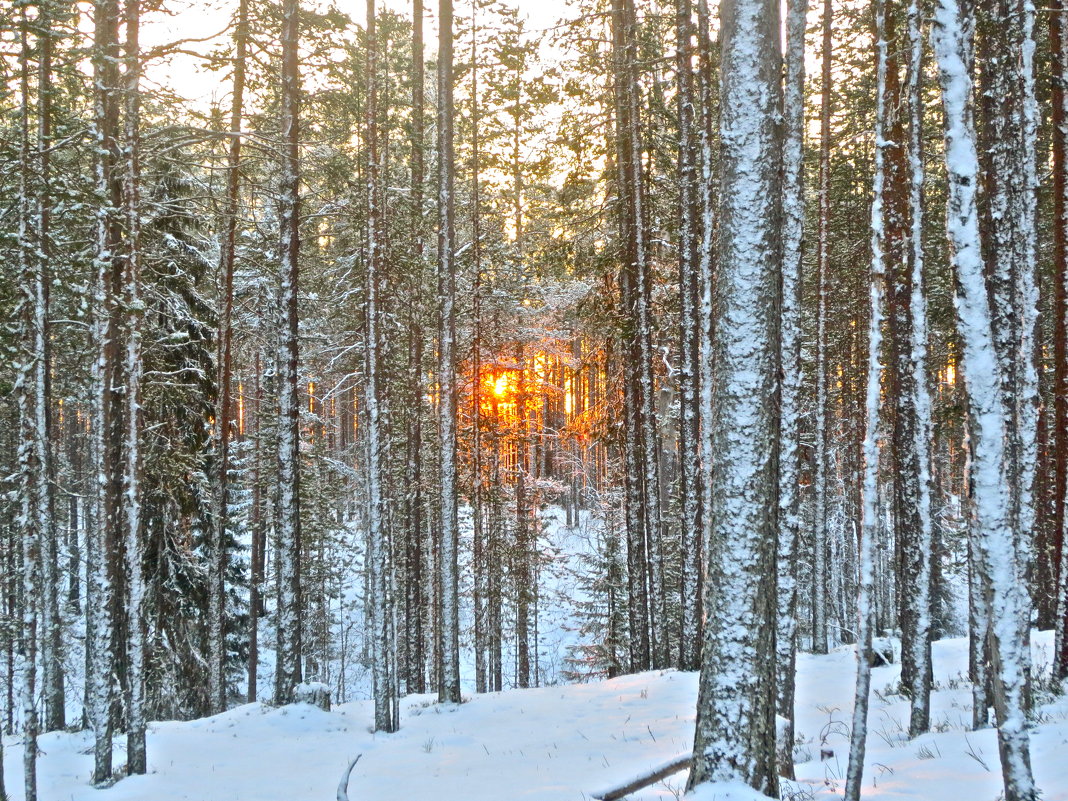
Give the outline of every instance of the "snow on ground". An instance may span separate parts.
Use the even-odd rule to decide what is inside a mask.
[[[372,708],[369,702],[347,703],[328,713],[303,704],[275,709],[255,703],[204,720],[152,724],[148,741],[149,775],[123,779],[107,791],[87,786],[92,761],[89,734],[50,734],[42,738],[39,768],[41,801],[329,801],[350,758],[364,754],[352,776],[350,797],[362,801],[402,798],[418,801],[584,801],[594,790],[622,782],[691,748],[697,680],[696,673],[651,672],[593,683],[511,691],[475,697],[460,706],[440,706],[429,696],[410,696],[402,702],[402,729],[394,735],[371,735]],[[995,731],[970,732],[970,691],[961,679],[966,665],[966,640],[956,639],[935,643],[935,691],[932,718],[936,731],[910,742],[905,737],[908,703],[891,693],[899,667],[874,668],[872,713],[864,798],[993,801],[1001,794]],[[854,666],[851,648],[823,656],[800,655],[798,692],[798,784],[786,783],[783,798],[833,798],[843,791]],[[1068,801],[1068,697],[1039,706],[1033,740],[1033,766],[1045,801]],[[21,800],[21,748],[15,738],[6,738],[6,779],[13,801]],[[631,798],[645,801],[677,799],[686,778],[682,773]],[[1036,672],[1049,662],[1051,634],[1035,634]],[[705,790],[700,801],[747,798],[725,787]],[[123,762],[122,738],[118,738],[117,764]],[[821,749],[834,753],[821,762]]]

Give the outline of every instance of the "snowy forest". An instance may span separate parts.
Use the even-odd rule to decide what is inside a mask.
[[[597,799],[883,799],[1068,801],[1068,1],[1051,0],[727,0],[366,0],[10,0],[0,17],[0,801],[223,801]]]

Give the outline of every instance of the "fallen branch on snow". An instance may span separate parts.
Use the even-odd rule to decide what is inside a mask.
[[[690,767],[692,759],[692,753],[686,753],[658,766],[652,770],[633,779],[623,785],[593,793],[592,797],[601,801],[615,801],[655,783],[675,773]]]
[[[336,801],[349,801],[347,790],[350,777],[352,770],[363,754],[358,754],[349,764],[342,777],[337,788]]]

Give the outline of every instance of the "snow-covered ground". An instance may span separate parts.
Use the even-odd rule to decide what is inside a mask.
[[[352,776],[350,797],[364,801],[404,798],[416,801],[504,801],[510,799],[581,801],[599,789],[622,781],[691,748],[697,681],[696,673],[651,672],[593,683],[511,691],[474,697],[460,706],[438,706],[430,696],[407,697],[402,703],[402,729],[394,735],[371,735],[372,708],[369,702],[348,703],[328,713],[303,704],[276,709],[257,704],[245,705],[218,716],[193,722],[152,724],[148,739],[149,775],[124,779],[105,791],[88,787],[91,742],[88,734],[50,734],[42,738],[39,768],[41,801],[327,801],[334,798],[339,777],[352,756],[363,755]],[[966,640],[958,639],[935,643],[934,732],[909,742],[904,734],[909,709],[902,698],[889,694],[898,677],[898,666],[876,668],[864,792],[865,798],[996,801],[1001,791],[995,731],[969,732],[970,692],[962,678],[966,664]],[[784,785],[784,799],[829,798],[842,792],[854,666],[851,648],[823,656],[802,655],[799,660],[797,782]],[[1045,801],[1068,801],[1068,697],[1040,705],[1032,741],[1034,770]],[[7,785],[14,801],[21,799],[21,749],[15,738],[5,739]],[[631,798],[647,801],[678,798],[685,780],[682,773]],[[1034,636],[1036,671],[1049,661],[1051,634],[1045,631]],[[701,801],[728,797],[723,793],[704,794]],[[117,764],[122,762],[122,738],[118,738]],[[821,751],[834,751],[822,761]]]

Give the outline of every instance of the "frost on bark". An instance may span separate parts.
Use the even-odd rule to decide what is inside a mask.
[[[945,118],[945,146],[948,181],[947,226],[957,284],[955,303],[962,348],[962,363],[969,404],[971,452],[970,479],[974,487],[972,514],[974,561],[985,589],[984,605],[989,618],[989,636],[999,743],[1006,801],[1032,801],[1039,797],[1031,773],[1027,716],[1026,687],[1030,658],[1026,632],[1021,630],[1028,604],[1026,584],[1020,581],[1020,572],[1026,558],[1015,530],[1011,505],[1012,459],[1007,450],[1013,446],[1007,419],[995,324],[986,283],[976,197],[980,168],[971,99],[972,85],[970,71],[974,25],[972,9],[956,0],[939,0],[932,30],[932,43],[938,61]]]
[[[96,355],[93,365],[94,391],[92,421],[94,473],[96,477],[94,515],[96,525],[87,527],[87,702],[95,739],[93,784],[104,784],[112,779],[112,763],[114,638],[121,556],[124,417],[120,388],[123,384],[121,313],[123,266],[121,256],[121,210],[123,206],[120,117],[121,87],[119,69],[122,59],[118,38],[119,12],[117,0],[99,0],[94,6],[94,35],[93,46],[94,94],[95,186],[98,196],[95,265],[97,275],[93,303],[93,337]]]
[[[914,737],[929,730],[932,675],[931,650],[932,622],[932,562],[934,558],[932,454],[932,405],[927,353],[928,323],[923,249],[924,175],[922,134],[923,109],[922,86],[924,39],[920,0],[911,0],[907,18],[909,43],[908,94],[907,100],[909,115],[908,151],[911,220],[909,234],[909,266],[911,271],[910,304],[911,327],[909,348],[912,376],[909,384],[913,422],[916,514],[917,526],[913,550],[906,555],[908,588],[902,587],[898,592],[908,595],[916,612],[908,641],[903,635],[903,650],[908,650],[912,671],[908,692],[910,699],[910,736]]]
[[[282,51],[282,132],[283,140],[279,208],[280,230],[279,313],[276,365],[278,405],[276,511],[275,520],[278,554],[279,590],[277,606],[277,663],[275,683],[275,703],[282,704],[292,702],[294,687],[302,681],[302,632],[300,490],[300,412],[298,390],[298,274],[300,249],[299,228],[299,111],[300,89],[298,64],[299,0],[286,0],[283,6]]]
[[[796,612],[797,604],[797,548],[801,526],[800,492],[801,474],[800,435],[802,368],[801,353],[802,331],[801,327],[803,234],[805,208],[803,154],[804,125],[805,35],[808,0],[791,0],[787,8],[784,96],[783,194],[783,263],[782,268],[781,359],[782,375],[779,436],[780,460],[777,572],[778,580],[776,649],[777,714],[788,722],[784,738],[787,748],[781,756],[790,761],[779,765],[781,775],[793,778],[792,747],[794,739],[794,694],[797,638]]]
[[[145,701],[145,654],[144,583],[142,566],[143,552],[141,541],[141,390],[142,356],[141,352],[143,303],[140,297],[141,243],[140,150],[140,65],[139,34],[140,0],[127,0],[125,4],[125,45],[123,167],[123,196],[125,223],[125,243],[122,283],[126,345],[125,362],[124,424],[125,430],[123,475],[124,535],[127,649],[126,672],[127,774],[143,774],[147,772]]]
[[[380,294],[384,277],[383,229],[381,173],[378,137],[377,34],[375,0],[367,0],[367,99],[365,110],[367,161],[367,259],[365,397],[367,433],[368,555],[370,574],[369,621],[372,633],[372,670],[375,731],[396,732],[399,722],[394,715],[395,705],[393,619],[391,584],[391,565],[383,492],[385,439],[383,435],[381,372],[382,355]]]
[[[439,160],[438,241],[439,359],[438,387],[441,487],[439,573],[441,612],[439,698],[442,702],[459,703],[461,699],[459,655],[458,523],[457,488],[456,313],[456,269],[454,177],[453,40],[453,0],[439,0],[438,104],[438,156]]]
[[[676,0],[676,62],[679,118],[678,155],[680,227],[679,235],[680,353],[680,407],[678,480],[681,512],[681,612],[679,667],[684,670],[696,670],[700,664],[701,599],[703,564],[699,461],[693,457],[699,450],[700,426],[698,411],[699,377],[699,253],[700,212],[697,175],[698,138],[695,124],[699,124],[694,101],[693,46],[694,30],[692,0]]]
[[[712,480],[712,536],[704,608],[718,611],[706,621],[690,787],[718,780],[740,780],[771,797],[778,794],[775,745],[775,658],[779,363],[781,252],[781,143],[779,127],[782,99],[778,4],[769,0],[729,0],[721,6],[721,157],[715,352],[717,369],[712,426],[717,467],[703,478]]]
[[[39,621],[38,616],[38,597],[41,590],[41,564],[43,532],[40,527],[40,494],[46,490],[38,471],[43,465],[37,465],[36,362],[34,327],[38,321],[34,288],[36,257],[32,234],[31,188],[30,91],[30,61],[29,22],[24,5],[19,26],[19,82],[20,94],[19,117],[18,277],[23,344],[16,387],[19,423],[18,463],[20,475],[18,523],[22,603],[17,676],[22,714],[24,795],[27,801],[37,801],[37,762],[39,723],[36,702]]]
[[[1068,4],[1063,0],[1052,0],[1049,19],[1053,78],[1051,89],[1052,101],[1052,125],[1054,282],[1053,317],[1054,339],[1053,423],[1050,435],[1050,449],[1053,455],[1053,478],[1049,485],[1052,507],[1044,552],[1039,554],[1037,587],[1054,587],[1054,598],[1045,601],[1054,617],[1055,638],[1053,671],[1058,679],[1068,678],[1068,638],[1066,632],[1068,621],[1068,539],[1065,535],[1065,523],[1068,510],[1068,156],[1068,35]]]
[[[870,315],[863,452],[862,516],[858,547],[859,564],[855,699],[850,732],[850,746],[844,794],[845,801],[860,801],[867,733],[871,672],[870,654],[874,621],[874,546],[879,527],[879,432],[880,426],[882,365],[881,361],[886,275],[887,238],[898,233],[887,225],[887,150],[901,145],[887,139],[887,73],[888,69],[887,0],[877,0],[876,9],[877,92],[875,131],[875,165],[871,219]]]

